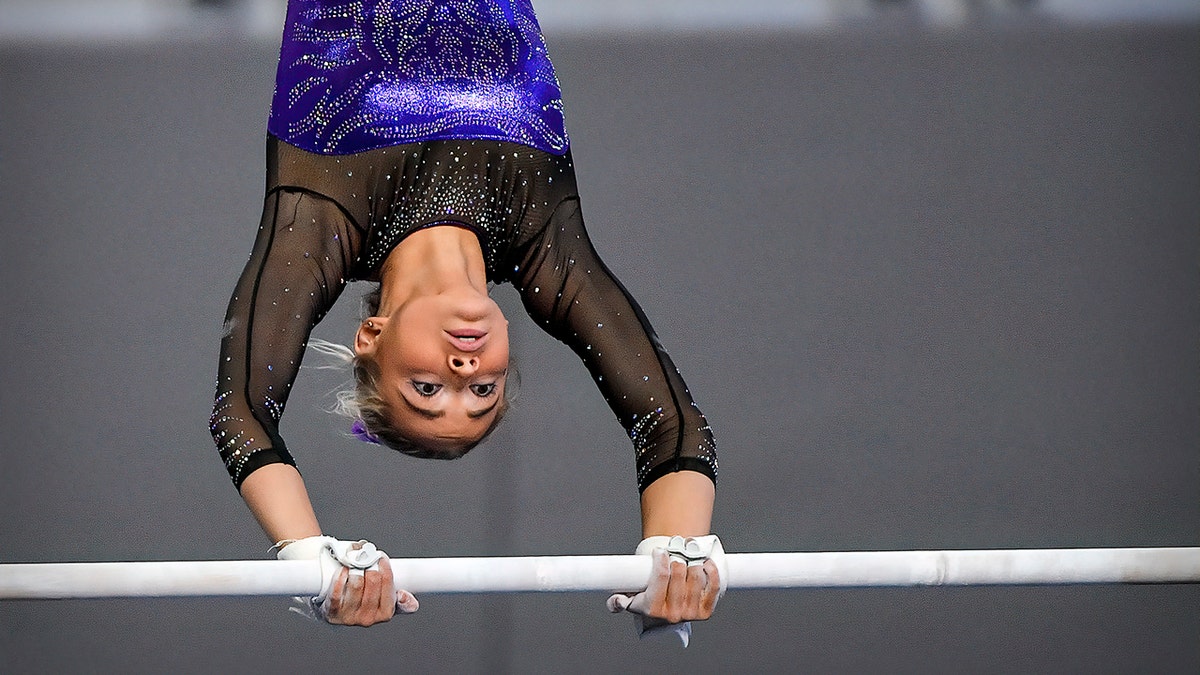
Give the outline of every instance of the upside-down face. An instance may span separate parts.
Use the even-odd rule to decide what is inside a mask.
[[[449,293],[414,297],[386,317],[370,317],[360,326],[355,343],[356,353],[374,359],[379,371],[378,394],[388,407],[388,416],[395,429],[413,442],[451,459],[459,456],[482,438],[492,426],[503,405],[509,362],[508,323],[498,305],[487,295],[469,288]]]

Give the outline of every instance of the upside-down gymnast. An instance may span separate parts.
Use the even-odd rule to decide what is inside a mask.
[[[633,443],[644,536],[637,552],[655,556],[650,587],[640,595],[613,595],[608,608],[636,614],[642,630],[687,631],[687,621],[709,619],[720,595],[719,542],[709,535],[717,464],[712,432],[642,311],[599,258],[583,225],[557,79],[529,0],[289,0],[267,137],[267,188],[261,226],[228,307],[210,428],[221,457],[250,510],[284,559],[323,558],[331,571],[325,588],[309,607],[330,624],[370,625],[418,608],[412,594],[395,589],[386,557],[366,543],[324,537],[291,454],[277,427],[312,331],[351,280],[379,282],[344,358],[351,363],[356,386],[343,399],[357,436],[421,458],[455,459],[464,455],[494,429],[505,412],[509,361],[507,321],[488,293],[490,283],[512,282],[532,320],[578,355]]]

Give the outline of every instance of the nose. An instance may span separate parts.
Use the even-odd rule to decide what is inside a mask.
[[[474,374],[479,366],[479,361],[477,357],[471,356],[470,357],[457,354],[453,354],[449,356],[449,364],[451,371],[460,376],[468,377]]]

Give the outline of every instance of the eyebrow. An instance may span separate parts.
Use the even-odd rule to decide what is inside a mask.
[[[499,402],[499,397],[496,397],[497,400],[493,401],[493,403],[486,408],[476,411],[469,411],[467,414],[468,418],[473,419],[478,419],[483,417],[495,409]]]
[[[445,416],[444,411],[436,411],[420,407],[414,404],[402,393],[401,398],[407,406],[418,414],[427,419],[438,419]],[[467,415],[469,419],[478,419],[485,416],[495,409],[499,402],[499,396],[497,400],[487,407],[477,411],[468,411]]]

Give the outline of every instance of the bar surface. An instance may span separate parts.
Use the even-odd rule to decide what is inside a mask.
[[[1200,547],[1118,548],[754,553],[727,553],[728,589],[872,587],[1200,583]],[[141,597],[317,595],[322,585],[317,561],[258,561],[194,561],[0,564],[0,600]],[[390,559],[397,586],[415,594],[434,593],[584,592],[638,591],[644,588],[652,566],[648,555]]]

